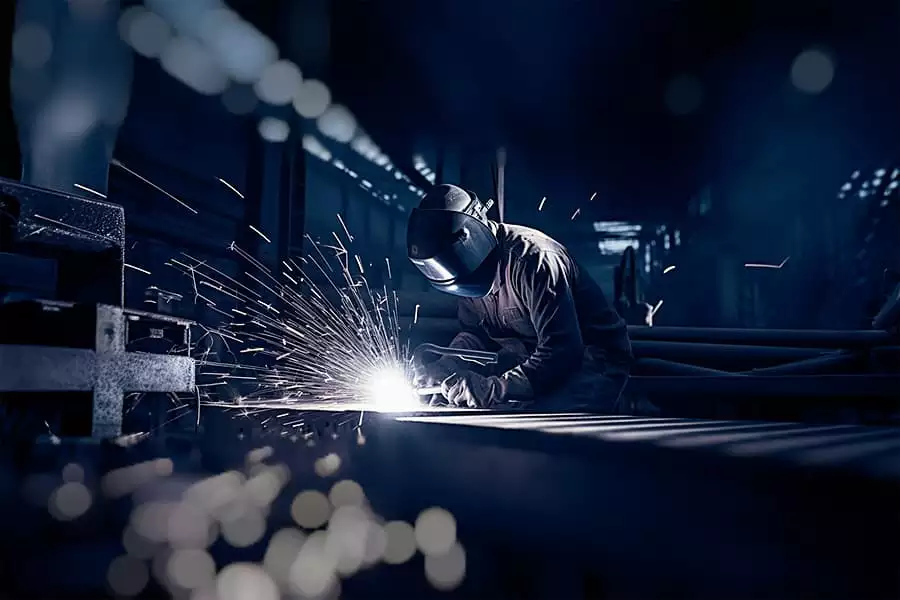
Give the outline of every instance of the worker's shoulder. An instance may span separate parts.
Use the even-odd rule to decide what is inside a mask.
[[[553,259],[567,261],[571,260],[567,249],[560,243],[548,235],[536,229],[519,225],[503,224],[504,234],[503,244],[511,254],[522,258],[540,261]]]

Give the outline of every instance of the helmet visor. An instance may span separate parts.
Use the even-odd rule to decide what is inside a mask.
[[[497,240],[490,228],[478,219],[464,213],[441,210],[416,210],[411,213],[408,230],[408,255],[410,260],[425,277],[435,283],[450,283],[470,275],[482,264],[497,244]]]

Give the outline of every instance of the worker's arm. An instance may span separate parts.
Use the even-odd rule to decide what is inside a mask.
[[[458,302],[458,317],[461,330],[454,338],[450,344],[450,348],[470,350],[487,351],[495,344],[487,335],[481,326],[481,318],[472,308],[468,301],[462,300]],[[452,374],[473,371],[482,371],[481,368],[455,357],[444,356],[428,364],[415,364],[414,386],[419,387],[431,387],[439,384]]]
[[[481,325],[481,318],[472,308],[468,301],[462,300],[458,302],[458,318],[461,330],[454,338],[450,345],[453,348],[486,351],[490,349],[495,344],[487,335]]]
[[[514,279],[514,285],[530,317],[537,336],[536,348],[523,364],[509,371],[507,376],[525,376],[535,394],[552,392],[563,384],[581,368],[584,354],[584,347],[572,289],[575,275],[575,263],[567,256],[552,251],[526,257]]]

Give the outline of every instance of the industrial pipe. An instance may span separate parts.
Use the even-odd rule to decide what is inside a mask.
[[[710,344],[736,344],[752,346],[776,346],[785,345],[797,348],[824,348],[833,349],[855,347],[864,347],[897,343],[897,336],[881,328],[872,330],[800,330],[680,327],[658,327],[628,326],[629,337],[633,340],[649,340],[661,342],[696,342]]]

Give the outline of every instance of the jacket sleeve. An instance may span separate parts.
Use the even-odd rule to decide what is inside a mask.
[[[515,279],[517,290],[536,332],[537,342],[535,349],[524,363],[514,369],[526,377],[534,393],[538,394],[554,391],[568,381],[569,377],[581,368],[584,355],[584,347],[572,289],[575,273],[575,265],[569,257],[555,252],[543,252],[533,257],[527,257]]]

